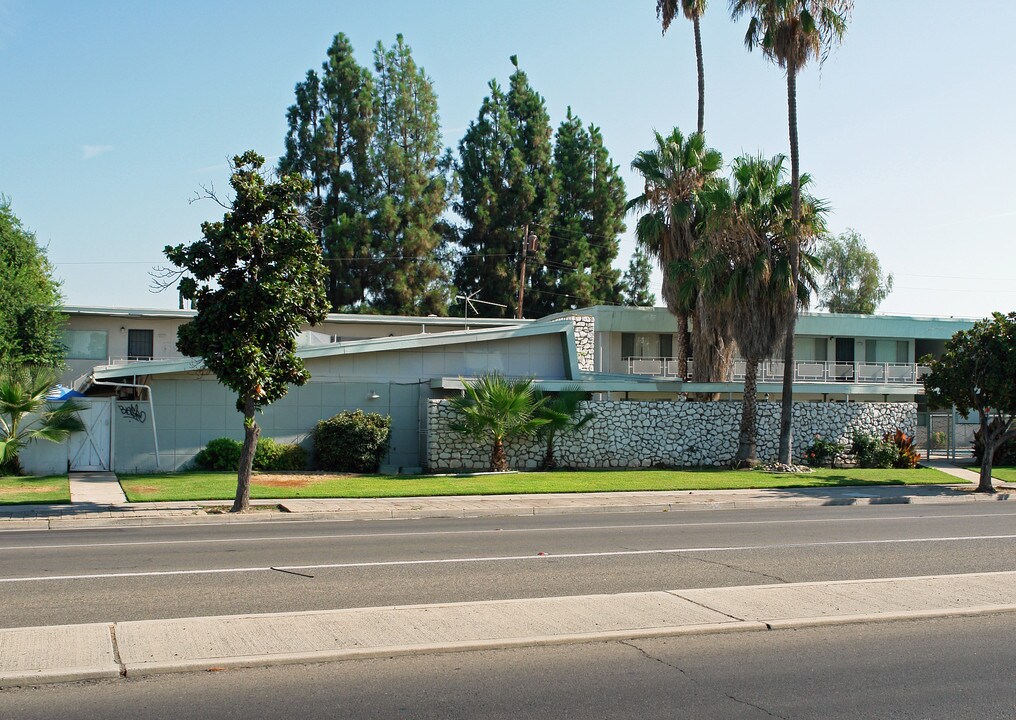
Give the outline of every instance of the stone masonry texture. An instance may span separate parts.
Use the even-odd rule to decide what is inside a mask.
[[[585,403],[582,412],[594,411],[596,417],[578,432],[556,438],[555,455],[559,466],[578,468],[633,468],[659,466],[725,466],[736,453],[741,402],[595,401]],[[796,402],[793,411],[794,455],[798,461],[816,436],[846,442],[856,430],[879,436],[900,429],[913,436],[917,422],[916,403],[822,403]],[[453,413],[446,400],[431,400],[428,407],[427,466],[429,471],[488,470],[490,448],[447,428]],[[777,459],[780,406],[776,401],[758,403],[758,459],[765,461]],[[543,457],[544,447],[537,442],[522,441],[508,444],[510,466],[521,469],[536,469]]]

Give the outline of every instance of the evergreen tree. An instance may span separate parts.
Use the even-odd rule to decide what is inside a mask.
[[[431,81],[413,59],[401,33],[388,51],[379,42],[374,52],[377,126],[372,145],[372,161],[378,185],[378,198],[372,221],[374,240],[372,250],[377,262],[373,265],[370,304],[375,311],[396,314],[445,314],[448,306],[448,277],[439,259],[443,241],[440,220],[446,206],[446,184],[442,166],[442,153],[436,97]]]
[[[656,297],[650,291],[651,262],[645,252],[638,247],[631,257],[628,268],[623,277],[623,304],[627,306],[648,307],[655,305]]]
[[[60,341],[61,329],[65,319],[58,309],[61,302],[59,283],[52,279],[52,268],[43,249],[39,246],[33,233],[25,229],[12,211],[8,200],[0,195],[0,365],[16,365],[27,364],[57,367],[62,365],[65,349]]]
[[[351,42],[341,33],[334,38],[320,76],[311,69],[295,90],[295,102],[287,112],[288,128],[284,154],[279,163],[279,174],[297,173],[310,182],[310,189],[302,205],[322,246],[330,272],[328,294],[331,307],[336,310],[357,310],[364,303],[369,282],[375,271],[370,261],[372,254],[370,215],[375,204],[375,188],[369,150],[375,127],[373,82],[369,72],[355,61]]]
[[[599,129],[591,125],[587,130],[569,108],[566,120],[558,128],[554,151],[554,167],[558,189],[558,212],[545,244],[545,271],[543,279],[548,292],[540,298],[544,314],[588,305],[617,303],[620,299],[620,272],[611,267],[618,249],[618,235],[624,231],[625,187],[603,144]]]
[[[519,262],[521,258],[523,233],[527,224],[536,235],[553,223],[556,205],[556,193],[551,144],[552,133],[544,100],[529,84],[526,74],[518,68],[517,57],[511,56],[515,71],[511,76],[507,94],[492,80],[476,121],[471,123],[460,144],[458,174],[462,194],[454,207],[466,224],[460,238],[462,257],[455,274],[456,286],[464,294],[480,291],[480,299],[507,304],[507,309],[483,305],[484,315],[513,316],[517,307]],[[535,317],[554,311],[546,303],[546,297],[553,298],[544,278],[544,251],[540,249],[529,257],[524,315]],[[546,237],[540,243],[545,247]]]

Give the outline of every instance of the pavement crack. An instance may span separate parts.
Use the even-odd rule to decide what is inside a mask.
[[[704,685],[702,682],[680,667],[650,653],[643,648],[630,641],[621,640],[620,644],[627,646],[637,651],[647,659],[654,661],[678,672],[690,682],[697,686],[712,690],[716,689]],[[734,702],[760,711],[771,717],[781,720],[790,720],[785,716],[779,715],[768,709],[752,702],[744,700],[722,690],[719,690],[720,694]]]
[[[114,662],[118,665],[120,677],[127,677],[127,669],[121,658],[116,635],[115,624],[110,623],[108,627],[109,629]]]
[[[709,560],[702,557],[689,555],[688,558],[699,562],[713,565],[717,565],[728,569],[762,577],[786,584],[791,581],[774,575],[728,563],[721,562],[716,560]]]
[[[309,578],[313,578],[316,576],[309,574],[295,571],[279,567],[270,567],[271,570],[277,571],[283,573]]]

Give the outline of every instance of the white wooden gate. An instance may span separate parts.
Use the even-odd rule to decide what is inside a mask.
[[[113,398],[98,398],[92,399],[82,398],[78,400],[84,409],[78,414],[86,428],[84,432],[72,433],[69,442],[70,471],[109,471],[111,467],[111,416]]]

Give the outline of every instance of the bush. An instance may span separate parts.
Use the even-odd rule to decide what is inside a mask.
[[[1010,439],[996,447],[992,464],[1000,466],[1011,465],[1016,465],[1016,439]],[[974,432],[973,447],[973,454],[977,465],[981,464],[984,452],[984,445],[980,428]],[[990,421],[988,428],[995,432],[1002,421],[996,417]]]
[[[894,443],[862,432],[855,432],[852,437],[851,451],[856,457],[861,468],[869,468],[888,469],[893,467],[899,455],[899,450]]]
[[[893,444],[897,450],[897,456],[892,466],[899,469],[912,469],[916,467],[920,460],[920,455],[913,445],[913,436],[908,435],[899,429],[894,433],[887,433],[882,440]]]
[[[298,445],[278,443],[270,438],[259,438],[252,467],[258,471],[300,470],[305,468],[307,463],[306,451]],[[207,446],[195,456],[194,461],[199,468],[207,470],[230,471],[237,470],[243,446],[243,442],[227,438],[218,438],[209,442]]]
[[[943,431],[934,431],[931,436],[931,447],[934,449],[945,449],[947,442],[947,434]]]
[[[194,461],[198,468],[207,470],[236,471],[238,466],[242,448],[242,443],[233,439],[224,437],[211,440],[206,447],[195,456]]]
[[[318,423],[313,434],[315,459],[319,468],[332,471],[369,473],[377,471],[388,448],[390,436],[391,417],[373,413],[368,414],[359,409],[354,412],[345,411]]]
[[[839,443],[816,436],[814,441],[810,447],[805,450],[804,457],[808,465],[812,467],[824,467],[827,461],[831,468],[835,466],[835,462],[837,457],[845,452],[846,448]]]

